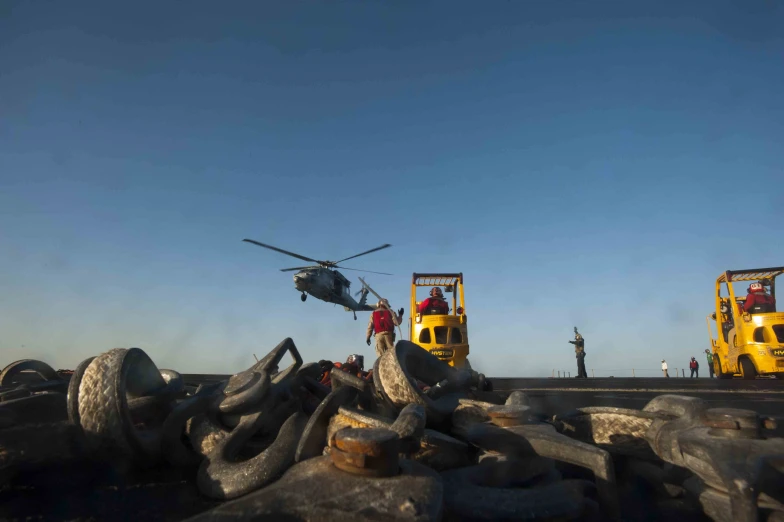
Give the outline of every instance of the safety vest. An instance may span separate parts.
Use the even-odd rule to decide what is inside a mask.
[[[373,320],[374,328],[376,333],[389,332],[394,332],[395,325],[392,319],[392,314],[387,310],[377,310],[373,312]]]
[[[428,298],[420,305],[421,313],[426,314],[434,314],[444,313],[448,314],[449,306],[446,301],[441,299],[435,298]]]
[[[775,301],[773,297],[764,293],[754,293],[747,296],[746,302],[753,299],[753,304],[748,311],[751,313],[767,313],[775,311]]]

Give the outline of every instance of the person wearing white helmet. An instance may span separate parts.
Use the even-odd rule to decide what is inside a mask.
[[[377,309],[371,313],[366,334],[366,342],[369,347],[371,343],[370,339],[375,331],[376,345],[375,349],[377,357],[381,357],[385,351],[394,348],[395,336],[395,327],[401,324],[404,309],[400,308],[397,314],[392,313],[388,300],[382,298],[377,304]]]
[[[743,312],[752,314],[757,313],[771,313],[776,311],[775,302],[775,298],[765,292],[765,290],[762,284],[758,282],[751,284],[748,288],[748,294],[743,306]]]

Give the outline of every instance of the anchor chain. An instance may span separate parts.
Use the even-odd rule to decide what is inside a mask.
[[[116,348],[81,361],[70,375],[58,373],[41,361],[19,360],[0,371],[0,518],[52,518],[46,503],[26,504],[19,500],[29,481],[40,481],[60,469],[81,470],[85,484],[100,483],[99,471],[114,478],[119,497],[129,498],[139,476],[192,488],[189,516],[198,521],[256,518],[274,520],[445,520],[617,520],[645,518],[705,518],[723,522],[784,518],[784,439],[768,436],[774,422],[751,411],[715,408],[696,398],[660,395],[641,410],[593,407],[543,416],[521,390],[507,395],[494,391],[485,376],[476,371],[451,367],[414,343],[402,340],[373,363],[372,379],[363,379],[320,361],[305,364],[292,338],[285,339],[252,366],[221,381],[190,387],[175,370],[160,369],[140,348]],[[66,519],[84,516],[69,506],[61,515]],[[131,518],[157,518],[140,507]],[[165,509],[177,508],[174,500]]]

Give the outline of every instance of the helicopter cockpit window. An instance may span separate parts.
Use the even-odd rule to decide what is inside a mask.
[[[431,342],[431,338],[430,329],[428,328],[423,328],[420,333],[419,338],[419,342],[423,344],[430,344]]]

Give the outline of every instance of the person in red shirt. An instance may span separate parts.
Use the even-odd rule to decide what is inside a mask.
[[[445,300],[442,292],[439,287],[434,287],[430,292],[430,297],[426,299],[419,305],[418,310],[422,315],[440,315],[449,313],[449,305]]]
[[[370,338],[375,332],[376,342],[376,353],[377,357],[381,357],[386,351],[394,348],[395,336],[395,327],[401,324],[403,312],[403,308],[399,309],[397,314],[393,314],[390,310],[388,301],[383,299],[378,302],[376,310],[371,314],[367,328],[366,337],[366,342],[368,346],[371,344]]]
[[[743,306],[743,312],[750,313],[766,313],[775,312],[775,298],[765,293],[763,285],[760,283],[752,283],[749,287],[747,296]]]
[[[699,365],[695,357],[692,357],[689,364],[690,372],[691,370],[690,378],[694,378],[695,377],[699,378],[698,372],[699,368]]]

